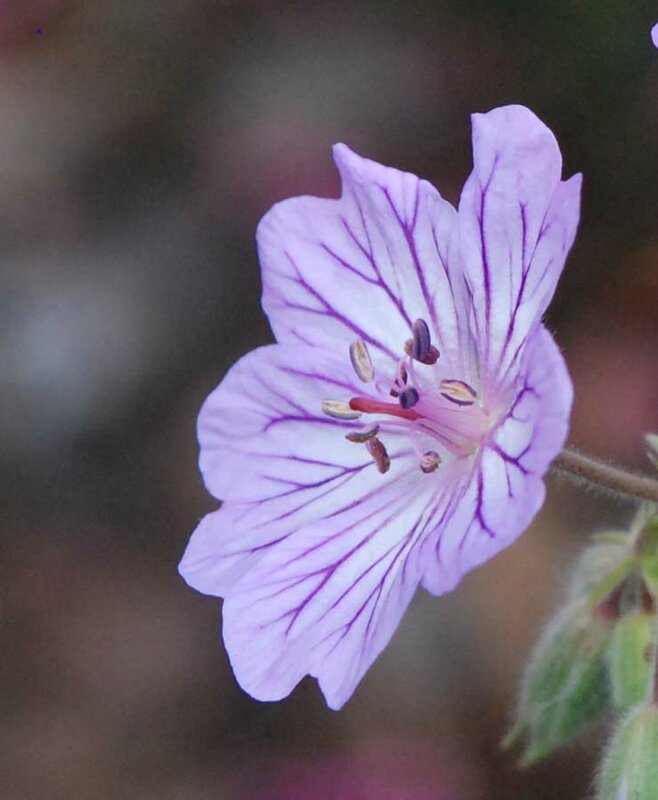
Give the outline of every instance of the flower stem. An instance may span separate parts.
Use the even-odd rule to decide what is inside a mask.
[[[615,493],[639,499],[647,500],[658,503],[658,480],[642,475],[637,475],[622,469],[603,463],[569,448],[565,448],[553,463],[553,467],[560,472],[568,474],[578,479]]]

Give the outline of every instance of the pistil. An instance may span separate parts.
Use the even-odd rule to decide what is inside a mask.
[[[380,401],[365,397],[354,397],[349,402],[349,408],[355,412],[388,415],[397,417],[411,421],[415,421],[422,417],[420,414],[411,408],[404,408],[399,404]]]

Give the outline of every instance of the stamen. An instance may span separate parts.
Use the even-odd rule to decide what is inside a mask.
[[[369,382],[373,380],[374,376],[374,369],[366,344],[360,338],[350,344],[349,352],[352,365],[358,377],[364,382]]]
[[[440,384],[440,394],[446,399],[460,406],[472,405],[477,398],[477,394],[471,386],[463,381],[450,379],[452,380],[442,380]]]
[[[420,361],[424,364],[428,365],[432,365],[436,363],[440,356],[440,352],[435,346],[431,345],[425,357]]]
[[[362,414],[356,409],[352,408],[350,404],[342,401],[324,400],[321,405],[321,409],[324,414],[335,419],[342,420],[354,420],[359,418]]]
[[[346,434],[346,439],[351,442],[358,443],[365,443],[376,437],[380,429],[380,425],[375,425],[368,430],[361,432],[353,432]]]
[[[417,319],[413,324],[412,328],[413,338],[413,349],[412,354],[414,359],[421,361],[427,356],[431,343],[431,338],[429,328],[426,322],[422,319]]]
[[[438,453],[434,451],[427,451],[422,457],[420,463],[420,467],[423,473],[428,474],[434,472],[438,467],[442,460]]]
[[[423,319],[417,319],[414,323],[412,327],[413,338],[406,340],[404,347],[405,353],[410,357],[423,364],[432,365],[439,359],[440,353],[438,349],[431,344],[431,339],[428,325]]]
[[[409,386],[400,392],[398,400],[403,409],[408,409],[417,404],[419,400],[419,392],[413,387]]]
[[[366,447],[372,458],[379,472],[383,474],[389,470],[391,462],[385,447],[381,441],[377,438],[373,438],[366,442]]]

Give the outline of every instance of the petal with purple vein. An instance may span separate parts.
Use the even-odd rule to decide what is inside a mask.
[[[322,401],[328,399],[346,400],[363,392],[362,385],[352,368],[347,347],[340,354],[301,345],[273,345],[251,352],[234,365],[220,384],[208,397],[199,415],[200,467],[209,491],[219,499],[240,502],[260,501],[306,487],[321,487],[332,481],[338,481],[361,468],[367,457],[365,449],[345,440],[346,432],[363,430],[363,420],[345,421],[330,418],[321,412]],[[397,429],[386,434],[386,444],[393,459],[392,475],[397,474],[400,465],[399,454],[408,448],[408,439]]]
[[[286,696],[307,673],[317,678],[330,707],[338,709],[348,700],[362,676],[391,638],[417,586],[422,570],[418,557],[423,538],[432,529],[441,510],[442,496],[436,494],[433,482],[418,483],[416,476],[407,475],[382,487],[378,492],[338,503],[330,516],[301,528],[269,549],[253,568],[234,585],[224,604],[224,639],[236,677],[245,690],[257,699],[276,700]]]
[[[553,339],[541,325],[528,343],[522,370],[524,376],[517,386],[515,397],[505,417],[484,445],[463,494],[456,504],[454,512],[436,538],[428,537],[424,554],[427,563],[422,584],[436,595],[452,590],[465,574],[486,561],[517,539],[530,523],[542,505],[545,492],[543,477],[551,462],[561,450],[566,439],[572,400],[571,382],[563,359]]]
[[[464,271],[472,297],[473,325],[486,385],[508,384],[514,381],[520,366],[525,340],[536,328],[553,294],[575,235],[579,218],[581,176],[577,175],[565,182],[561,181],[562,157],[553,133],[530,111],[522,106],[509,106],[473,116],[473,145],[474,169],[463,190],[459,208],[460,240]]]
[[[397,358],[416,318],[426,319],[438,348],[458,369],[469,344],[459,340],[466,327],[462,283],[455,274],[453,245],[456,231],[456,212],[429,183],[411,175],[359,157],[343,145],[336,145],[333,153],[343,181],[342,198],[335,200],[304,197],[282,201],[266,214],[258,228],[257,239],[263,274],[263,304],[279,342],[305,341],[327,347],[359,338],[366,342],[375,360],[382,355]]]

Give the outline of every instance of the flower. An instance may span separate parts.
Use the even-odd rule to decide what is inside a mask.
[[[565,442],[572,399],[571,382],[557,345],[541,323],[579,224],[580,175],[561,182],[561,155],[553,134],[531,111],[519,105],[473,115],[474,166],[456,211],[427,181],[360,157],[340,143],[333,150],[343,187],[340,200],[296,197],[275,205],[258,225],[257,240],[263,276],[263,304],[278,342],[242,357],[206,401],[199,416],[200,466],[208,490],[224,504],[199,522],[181,562],[180,573],[198,591],[223,597],[223,636],[237,681],[255,699],[276,700],[285,697],[307,673],[317,678],[330,708],[340,708],[390,639],[419,584],[436,595],[452,590],[464,575],[514,541],[533,519],[544,499],[543,475]]]
[[[657,23],[652,27],[651,32],[651,37],[653,45],[658,48],[658,23]]]

